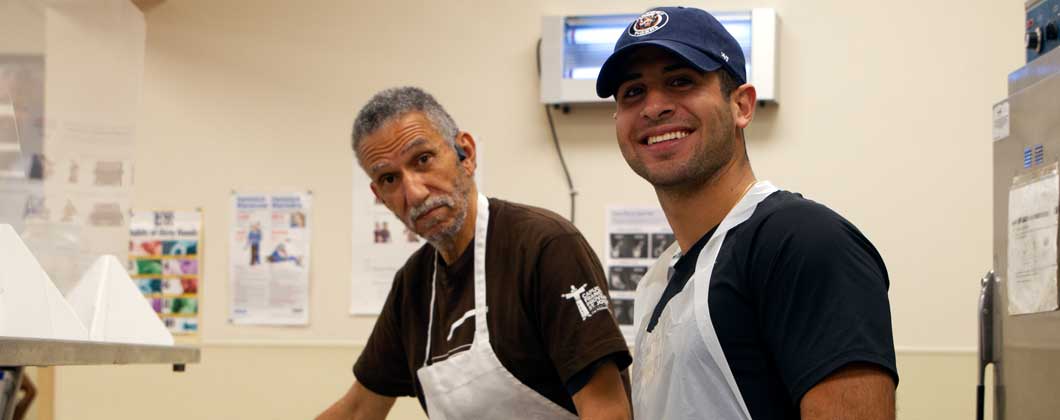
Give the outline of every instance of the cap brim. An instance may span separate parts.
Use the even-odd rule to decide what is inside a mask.
[[[655,39],[631,43],[612,53],[604,63],[597,78],[596,85],[596,93],[601,98],[607,98],[612,96],[623,81],[622,76],[623,66],[630,53],[640,47],[649,46],[654,46],[662,48],[671,52],[683,59],[701,71],[705,72],[714,71],[722,68],[722,64],[696,48],[680,42],[663,39]]]

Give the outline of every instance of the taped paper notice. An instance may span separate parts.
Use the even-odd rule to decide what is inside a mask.
[[[232,195],[233,225],[230,233],[229,268],[230,289],[229,318],[232,323],[244,325],[308,325],[309,294],[310,240],[311,224],[310,214],[312,199],[311,192],[283,193],[236,193]]]
[[[1060,201],[1060,184],[1058,180],[1057,163],[1041,171],[1015,178],[1009,194],[1008,221],[1008,293],[1009,313],[1015,315],[1050,311],[1058,309],[1057,264],[1058,205]]]

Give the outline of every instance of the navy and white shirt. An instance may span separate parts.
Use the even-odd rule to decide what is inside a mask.
[[[752,418],[758,420],[799,418],[799,403],[806,392],[830,374],[849,363],[866,363],[878,366],[898,382],[888,296],[889,281],[883,260],[875,248],[855,226],[829,208],[791,192],[777,191],[761,202],[747,221],[731,229],[722,243],[711,277],[708,303],[712,322],[729,365]],[[675,294],[681,293],[695,269],[696,259],[716,228],[708,232],[678,260],[665,290],[650,319],[647,332],[652,332],[664,307]]]

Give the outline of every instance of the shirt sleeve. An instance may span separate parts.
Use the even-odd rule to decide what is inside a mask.
[[[875,248],[853,225],[826,207],[814,203],[787,211],[779,211],[763,223],[751,262],[752,277],[759,288],[759,311],[766,344],[773,355],[793,403],[798,404],[805,393],[826,377],[847,364],[858,362],[873,364],[890,374],[897,385],[898,377],[896,366],[888,294],[889,281],[884,263]]]
[[[353,371],[358,382],[377,394],[394,397],[414,395],[415,390],[412,375],[409,369],[408,358],[402,338],[400,324],[402,285],[401,281],[403,270],[399,270],[380,314],[364,349],[354,364]]]
[[[601,266],[591,248],[578,233],[561,234],[545,243],[536,266],[537,287],[535,295],[538,311],[538,326],[550,357],[565,385],[579,372],[601,359],[612,355],[619,370],[625,369],[632,361],[623,336],[611,311],[606,282]]]

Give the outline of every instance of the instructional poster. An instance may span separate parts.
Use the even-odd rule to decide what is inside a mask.
[[[308,325],[309,268],[311,235],[310,214],[312,195],[308,192],[286,193],[233,193],[232,200],[233,216],[229,255],[230,305],[230,321],[235,324],[252,325]]]
[[[388,294],[396,272],[402,267],[409,256],[427,242],[413,232],[384,205],[382,201],[377,199],[369,186],[369,180],[360,167],[355,164],[353,174],[353,209],[352,280],[350,313],[354,315],[378,315]]]
[[[1060,201],[1060,186],[1056,163],[1043,171],[1016,178],[1009,192],[1008,215],[1008,282],[1009,312],[1014,315],[1050,311],[1058,309],[1057,249],[1058,223],[1060,219],[1058,208]]]
[[[130,274],[142,293],[170,331],[175,334],[196,334],[199,330],[199,299],[203,276],[201,272],[203,251],[202,232],[202,211],[190,211],[134,211],[130,220],[129,263]]]
[[[648,207],[611,207],[607,210],[606,221],[606,247],[605,270],[607,276],[613,312],[628,343],[634,343],[638,320],[634,319],[634,299],[637,286],[642,278],[655,261],[675,240],[673,233],[661,209]]]

